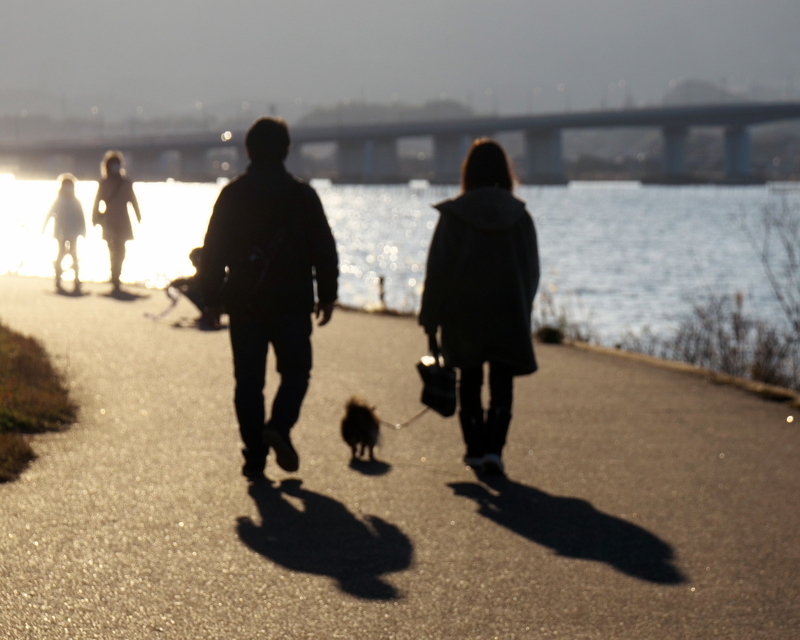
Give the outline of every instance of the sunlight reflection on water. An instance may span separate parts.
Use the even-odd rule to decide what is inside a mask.
[[[756,216],[765,203],[785,197],[800,205],[800,192],[775,193],[767,187],[643,187],[635,183],[574,183],[567,187],[520,187],[517,192],[536,220],[542,257],[542,285],[573,306],[574,312],[588,316],[599,335],[612,341],[628,327],[636,329],[646,325],[663,330],[689,309],[691,299],[709,291],[725,292],[744,291],[752,309],[775,309],[758,260],[741,230],[737,217],[743,212]],[[387,306],[410,311],[419,308],[428,244],[439,214],[429,205],[456,194],[457,187],[360,186],[334,185],[316,183],[337,241],[341,268],[340,299],[347,304],[365,307],[378,303],[378,277],[385,277]],[[135,241],[130,242],[122,280],[160,288],[173,278],[193,273],[188,253],[202,241],[220,184],[135,183],[143,219],[141,225],[134,224]],[[17,181],[0,178],[0,272],[51,277],[56,248],[51,225],[43,236],[40,228],[59,186],[53,181]],[[108,253],[99,228],[88,226],[87,238],[79,240],[82,280],[102,282],[108,280]],[[83,180],[75,186],[88,221],[97,183]]]

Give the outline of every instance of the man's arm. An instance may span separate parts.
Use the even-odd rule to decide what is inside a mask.
[[[338,259],[335,240],[321,203],[315,191],[308,187],[306,208],[307,214],[307,228],[310,253],[315,273],[318,300],[315,313],[321,326],[328,323],[333,311],[333,307],[338,295]]]
[[[209,307],[219,307],[221,303],[221,288],[225,275],[227,247],[230,240],[229,235],[230,197],[226,187],[220,194],[215,204],[205,237],[201,258],[201,262],[197,276],[199,280],[202,294]]]
[[[315,304],[315,317],[318,321],[318,326],[325,326],[331,319],[334,308],[334,302],[326,303],[318,303]]]

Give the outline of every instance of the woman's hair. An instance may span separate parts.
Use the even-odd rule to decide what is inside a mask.
[[[490,138],[479,138],[473,142],[461,169],[461,182],[462,190],[466,192],[472,189],[483,187],[499,187],[512,191],[514,178],[507,155],[500,144]]]
[[[120,166],[120,175],[125,175],[125,168],[124,157],[121,151],[109,150],[105,154],[101,162],[100,167],[101,177],[104,179],[108,177],[108,166],[110,162],[115,161],[119,162]]]

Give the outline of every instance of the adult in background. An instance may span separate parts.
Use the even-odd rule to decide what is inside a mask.
[[[206,321],[211,328],[219,326],[220,307],[223,303],[229,316],[235,380],[234,402],[244,447],[243,475],[252,480],[262,478],[269,449],[273,448],[278,466],[287,471],[296,471],[300,463],[289,432],[297,422],[312,368],[311,332],[313,312],[321,327],[330,321],[337,296],[338,260],[333,236],[316,191],[287,172],[284,166],[291,142],[285,121],[277,118],[260,118],[248,129],[245,144],[250,163],[246,171],[222,189],[213,210],[204,243],[200,273],[203,295],[206,301]],[[264,390],[268,345],[272,343],[281,380],[268,419],[265,424]]]
[[[80,291],[79,269],[77,253],[77,240],[79,236],[86,236],[86,227],[83,209],[80,202],[75,195],[75,177],[70,174],[63,174],[57,179],[61,183],[57,198],[51,207],[44,222],[43,233],[51,217],[54,218],[54,237],[58,242],[58,250],[57,257],[54,263],[55,271],[55,284],[57,292],[63,292],[62,281],[62,263],[65,255],[70,254],[74,276],[74,293],[79,295]]]
[[[113,292],[117,294],[120,290],[120,277],[126,252],[126,241],[134,239],[128,207],[130,203],[138,222],[142,222],[137,200],[133,190],[133,183],[125,176],[123,154],[118,151],[107,151],[100,165],[101,177],[93,208],[92,221],[94,225],[101,225],[103,230],[103,238],[107,243],[109,251]]]
[[[426,329],[432,353],[439,355],[437,331],[441,329],[441,352],[447,364],[459,370],[459,419],[466,448],[465,463],[478,472],[504,475],[504,467],[501,456],[512,416],[513,376],[533,373],[537,368],[531,337],[531,313],[539,278],[539,263],[536,230],[525,204],[512,195],[513,177],[506,154],[497,142],[485,138],[474,141],[462,167],[462,194],[434,206],[441,214],[430,245],[419,323]],[[490,404],[485,414],[481,401],[484,367],[488,361]]]

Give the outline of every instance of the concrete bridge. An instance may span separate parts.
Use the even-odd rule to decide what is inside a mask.
[[[663,135],[662,174],[657,179],[669,184],[691,181],[686,162],[686,144],[691,127],[720,127],[724,129],[725,150],[724,167],[726,180],[735,183],[752,181],[750,129],[757,125],[783,120],[800,119],[800,102],[780,102],[643,108],[536,115],[481,117],[458,120],[415,121],[372,124],[311,127],[294,127],[291,132],[294,145],[287,164],[299,173],[302,146],[307,144],[336,143],[338,182],[376,183],[395,182],[400,178],[398,140],[405,138],[432,137],[434,152],[434,180],[445,183],[458,181],[460,165],[474,137],[512,131],[524,132],[525,158],[522,180],[534,184],[560,184],[566,181],[562,152],[562,132],[567,129],[652,127],[660,129]],[[224,170],[235,171],[242,168],[245,162],[243,147],[244,129],[179,135],[116,137],[74,140],[0,143],[0,162],[16,161],[20,173],[44,175],[69,170],[81,177],[95,177],[102,154],[110,147],[126,152],[135,179],[163,179],[170,176],[184,180],[206,180],[213,177],[210,157],[215,156]]]

